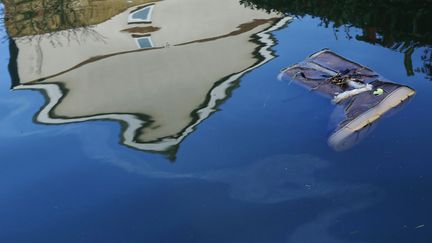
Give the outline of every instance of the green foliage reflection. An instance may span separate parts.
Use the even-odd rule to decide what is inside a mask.
[[[423,73],[430,79],[432,79],[432,29],[430,24],[432,23],[432,0],[366,0],[362,1],[354,0],[240,0],[240,2],[246,6],[257,9],[280,12],[290,15],[301,17],[308,15],[320,18],[325,27],[339,28],[342,27],[346,30],[347,37],[352,38],[349,34],[349,28],[354,27],[362,29],[362,34],[355,36],[357,40],[364,41],[373,44],[377,44],[390,49],[404,53],[405,58],[404,65],[408,75],[412,75],[416,72]],[[412,63],[412,54],[416,48],[423,48],[423,53],[421,59],[423,66],[414,70]]]

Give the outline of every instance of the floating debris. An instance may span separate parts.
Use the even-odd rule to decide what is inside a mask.
[[[344,107],[344,118],[340,121],[338,126],[335,131],[328,140],[330,146],[337,150],[344,150],[351,147],[367,135],[369,129],[365,129],[371,125],[390,110],[399,106],[405,101],[415,94],[414,90],[406,86],[390,82],[385,79],[374,71],[364,66],[349,60],[327,49],[325,49],[312,55],[304,61],[287,68],[283,70],[279,77],[293,81],[309,89],[332,99],[333,103]]]

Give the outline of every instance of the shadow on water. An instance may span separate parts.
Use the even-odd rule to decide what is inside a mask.
[[[388,1],[390,0],[378,1],[369,0],[365,1],[335,0],[326,1],[314,0],[240,0],[243,5],[256,9],[263,9],[270,12],[279,12],[294,16],[301,17],[308,15],[320,18],[323,27],[331,27],[338,31],[342,29],[348,39],[354,38],[357,40],[378,45],[400,52],[404,54],[404,66],[408,76],[412,76],[415,72],[423,74],[430,80],[432,79],[432,28],[429,26],[432,21],[432,1],[428,0],[424,1],[408,0]],[[423,48],[423,53],[420,58],[424,66],[417,68],[413,68],[412,55],[417,48]],[[358,28],[362,30],[362,35],[350,36],[350,28]]]

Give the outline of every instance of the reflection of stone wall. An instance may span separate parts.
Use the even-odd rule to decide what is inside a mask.
[[[55,32],[57,31],[78,28],[101,23],[133,6],[150,2],[155,2],[155,0],[130,0],[132,1],[118,0],[34,0],[30,1],[14,0],[3,0],[6,10],[6,26],[11,37],[18,37],[35,35]]]

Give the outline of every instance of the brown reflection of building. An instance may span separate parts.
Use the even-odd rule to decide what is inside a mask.
[[[217,109],[218,105],[229,96],[237,81],[243,74],[273,58],[270,48],[274,43],[269,33],[283,25],[289,19],[277,14],[272,14],[243,7],[235,0],[168,0],[134,6],[102,23],[89,28],[77,29],[76,39],[68,38],[68,30],[29,37],[14,37],[17,49],[15,89],[42,89],[47,97],[48,103],[37,116],[39,123],[56,124],[102,119],[120,120],[123,125],[122,142],[128,146],[143,150],[166,153],[174,156],[177,147],[184,138],[194,130],[197,125]]]

